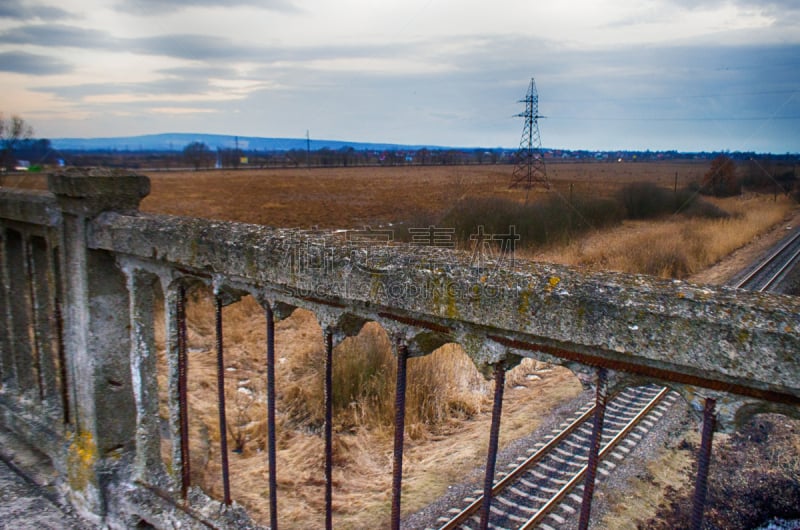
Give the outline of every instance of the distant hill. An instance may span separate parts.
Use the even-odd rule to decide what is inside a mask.
[[[51,139],[51,145],[57,150],[88,151],[108,150],[151,151],[182,151],[187,144],[197,141],[205,143],[213,150],[220,148],[234,148],[237,144],[240,149],[247,151],[287,151],[296,149],[305,150],[307,146],[306,138],[274,138],[188,133],[166,133],[149,135],[103,138],[59,138]],[[311,138],[311,149],[316,150],[326,148],[334,150],[351,147],[357,150],[374,150],[378,151],[407,149],[414,150],[425,148],[432,149],[449,149],[449,147],[418,145],[404,145],[380,143],[349,142],[345,141],[315,139]]]

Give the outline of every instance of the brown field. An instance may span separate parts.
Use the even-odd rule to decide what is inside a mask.
[[[142,211],[204,217],[287,227],[355,228],[407,221],[437,219],[456,200],[465,196],[495,196],[524,201],[526,193],[523,189],[509,189],[512,166],[475,166],[433,166],[297,169],[151,173],[152,193],[143,202]],[[571,183],[575,194],[610,195],[625,183],[645,180],[672,188],[677,173],[679,187],[700,180],[709,163],[692,161],[655,163],[558,163],[549,165],[547,171],[555,191],[568,197]],[[532,199],[542,191],[533,191]]]
[[[525,202],[526,190],[508,188],[512,166],[461,166],[180,172],[151,174],[152,192],[141,204],[144,212],[194,216],[288,227],[355,228],[402,223],[421,226],[437,223],[457,200],[466,197],[498,197]],[[712,201],[732,215],[728,219],[712,220],[672,216],[654,221],[627,221],[606,230],[593,230],[564,244],[524,251],[529,257],[591,269],[607,269],[684,277],[699,273],[797,212],[797,204],[788,199],[746,194],[740,197]],[[427,358],[409,360],[409,381],[420,386],[409,399],[403,495],[403,514],[416,512],[483,463],[487,444],[492,383],[481,378],[459,346],[448,345]],[[385,526],[389,516],[394,372],[390,342],[382,328],[372,325],[336,348],[334,365],[342,366],[340,389],[368,369],[378,374],[364,384],[352,401],[336,410],[335,433],[334,507],[336,528],[375,528]],[[278,408],[278,457],[279,517],[286,528],[319,528],[323,520],[323,457],[320,424],[323,343],[321,330],[312,313],[299,311],[276,325]],[[268,522],[264,372],[264,316],[254,301],[246,299],[225,309],[226,383],[229,423],[229,447],[242,440],[242,452],[231,454],[232,497],[262,523]],[[192,294],[189,309],[193,482],[220,499],[219,443],[216,404],[213,312],[208,291]],[[650,163],[559,163],[547,165],[554,191],[531,191],[530,202],[543,194],[610,196],[626,183],[646,181],[671,189],[677,177],[679,187],[700,179],[709,166],[706,161]],[[571,371],[527,360],[508,376],[501,432],[501,447],[535,429],[554,406],[579,394],[583,388]],[[41,176],[4,177],[4,185],[42,187]],[[736,271],[729,270],[702,280],[719,283]],[[162,361],[161,387],[165,380]]]
[[[511,166],[463,166],[257,170],[151,173],[152,193],[143,202],[142,211],[204,217],[284,227],[357,228],[393,225],[422,226],[436,225],[457,200],[467,197],[494,197],[533,202],[547,194],[558,194],[566,201],[572,196],[611,197],[623,186],[633,182],[650,182],[669,189],[699,182],[708,168],[708,161],[628,162],[562,162],[549,164],[547,169],[553,190],[533,189],[528,198],[525,189],[509,189]],[[655,221],[624,221],[620,226],[592,231],[565,244],[521,251],[522,257],[598,270],[610,270],[682,278],[696,277],[703,282],[725,282],[736,270],[697,276],[709,267],[799,210],[794,199],[745,192],[742,196],[724,199],[705,199],[731,214],[729,219],[702,219],[674,216]]]

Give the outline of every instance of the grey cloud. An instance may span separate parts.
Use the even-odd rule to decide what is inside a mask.
[[[36,87],[31,89],[41,93],[48,93],[64,99],[77,100],[87,97],[123,94],[132,94],[144,96],[165,96],[177,94],[185,95],[202,93],[208,89],[209,85],[196,79],[168,78],[148,82],[136,83],[88,83],[76,85]]]
[[[295,48],[239,44],[230,39],[194,34],[178,34],[126,40],[125,44],[130,51],[154,55],[162,55],[192,60],[223,61],[247,61],[265,64],[275,61],[286,61],[301,62],[311,60],[319,60],[343,58],[382,57],[395,57],[413,53],[413,50],[404,50],[396,46],[387,45],[383,46],[335,46]]]
[[[770,1],[756,0],[709,0],[701,2],[694,0],[667,0],[663,4],[643,13],[632,15],[622,11],[617,19],[606,26],[612,29],[621,27],[634,26],[644,23],[662,22],[666,17],[674,16],[676,10],[696,11],[717,9],[732,5],[743,9],[756,11],[774,18],[773,27],[793,27],[800,18],[800,4],[795,0],[774,0]]]
[[[106,32],[67,25],[53,24],[38,24],[12,28],[0,34],[0,43],[13,44],[23,44],[41,46],[105,49],[118,47],[120,41]]]
[[[403,49],[396,46],[337,46],[298,48],[266,47],[260,45],[240,44],[231,39],[197,34],[171,34],[140,38],[117,38],[108,32],[62,24],[30,24],[0,32],[0,43],[54,47],[66,47],[112,51],[126,51],[149,55],[158,55],[190,60],[214,62],[227,61],[254,61],[265,63],[277,60],[298,61],[346,57],[380,57],[399,56],[405,53],[413,53],[414,49]]]
[[[65,73],[71,70],[71,67],[65,63],[51,57],[23,52],[0,52],[0,71],[10,72],[33,75],[49,75]]]
[[[229,39],[199,35],[184,34],[186,35],[167,35],[137,39],[130,39],[125,42],[131,51],[153,55],[161,55],[193,60],[240,60],[263,59],[266,50],[257,46],[248,46],[238,45]]]
[[[192,66],[188,67],[178,67],[163,69],[157,71],[161,74],[173,77],[188,79],[206,79],[212,77],[219,77],[231,79],[240,77],[234,68],[223,66]]]
[[[66,25],[35,24],[10,29],[0,33],[0,43],[31,45],[50,47],[68,47],[120,51],[127,51],[151,55],[159,55],[194,60],[213,60],[263,59],[269,51],[259,46],[239,45],[230,39],[213,37],[198,34],[166,35],[152,37],[123,39],[115,37],[107,32]]]
[[[720,6],[733,4],[745,8],[753,8],[783,11],[787,10],[796,11],[800,8],[795,0],[705,0],[701,3],[696,0],[668,0],[667,4],[674,4],[686,9],[693,10],[714,8]]]
[[[286,0],[236,0],[226,3],[221,3],[217,0],[121,0],[116,4],[119,9],[139,15],[154,15],[177,11],[193,7],[221,7],[226,9],[239,6],[247,6],[282,12],[302,12],[292,1]]]
[[[4,0],[0,7],[0,19],[4,18],[20,20],[40,19],[45,20],[50,20],[62,18],[70,18],[72,15],[66,11],[56,7],[50,6],[33,6],[27,5],[21,0]]]

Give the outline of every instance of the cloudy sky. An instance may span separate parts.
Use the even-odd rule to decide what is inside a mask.
[[[517,115],[531,76],[538,86],[541,136],[544,146],[595,149],[751,150],[800,153],[800,1],[700,0],[488,0],[2,0],[0,7],[0,112],[26,117],[40,137],[102,137],[169,132],[196,132],[275,137],[311,137],[340,140],[464,146],[517,147],[523,124]]]

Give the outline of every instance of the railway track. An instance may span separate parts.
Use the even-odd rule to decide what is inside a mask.
[[[528,458],[521,457],[508,473],[493,485],[489,528],[508,529],[559,528],[580,509],[592,431],[595,406],[593,401],[586,404],[561,425],[546,442],[540,442],[530,449]],[[677,393],[656,385],[624,389],[608,401],[604,419],[598,470],[599,475],[607,475],[638,442],[677,399]],[[728,283],[733,287],[758,291],[772,290],[800,259],[800,230],[796,230],[794,234],[788,237],[762,261],[740,278]],[[439,517],[439,530],[474,529],[479,527],[483,495],[482,490],[475,490],[472,497],[465,498],[462,508],[451,508],[449,517]]]
[[[593,401],[586,404],[556,430],[548,441],[539,443],[529,450],[530,456],[513,465],[513,469],[494,485],[489,527],[523,529],[538,528],[558,528],[570,516],[580,509],[582,484],[587,465],[595,407]],[[657,385],[626,388],[609,400],[606,409],[600,454],[601,464],[597,471],[602,475],[607,474],[638,442],[677,398],[677,394]],[[481,491],[475,491],[475,497],[466,498],[464,508],[451,508],[452,518],[442,517],[440,530],[477,529],[480,521],[479,512],[483,499]]]
[[[797,264],[800,257],[800,229],[796,229],[794,234],[786,238],[763,260],[755,267],[742,277],[731,282],[732,287],[762,292],[772,290],[788,272]]]

